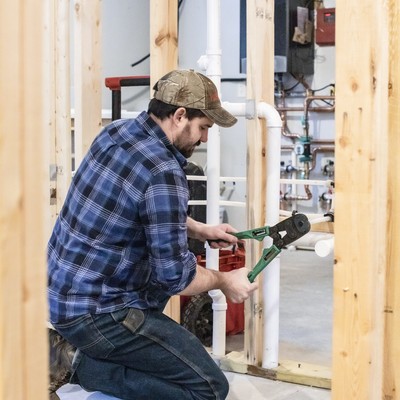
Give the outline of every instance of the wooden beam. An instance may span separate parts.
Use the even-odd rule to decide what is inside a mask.
[[[400,328],[398,312],[400,291],[399,278],[399,233],[400,197],[399,176],[400,160],[397,153],[399,120],[399,89],[400,82],[398,29],[400,5],[397,1],[365,0],[361,9],[359,1],[337,0],[336,5],[336,46],[337,50],[336,105],[335,238],[334,305],[332,400],[381,399],[398,399],[399,375],[397,369]]]
[[[389,148],[387,164],[388,171],[388,217],[386,221],[388,242],[386,270],[386,279],[387,285],[384,303],[384,310],[385,320],[384,335],[383,384],[383,393],[389,398],[395,399],[399,397],[400,377],[397,364],[400,359],[400,311],[400,204],[400,159],[399,155],[400,143],[400,52],[400,6],[396,0],[390,0],[389,5],[389,15],[388,19],[389,35],[388,43],[389,49],[389,78],[388,87],[389,91],[388,106],[388,136]]]
[[[55,92],[55,145],[56,199],[56,215],[58,215],[64,202],[71,181],[72,169],[71,138],[71,103],[70,94],[71,86],[70,75],[71,71],[70,64],[71,60],[70,55],[70,0],[57,0],[55,3],[55,25],[54,68],[55,82],[54,86]],[[95,98],[99,101],[97,93]],[[98,111],[96,114],[98,119]]]
[[[177,68],[178,60],[178,0],[150,0],[150,91],[149,96],[152,97],[153,93],[152,89],[156,81],[161,77],[170,71]],[[179,296],[175,296],[167,303],[164,313],[179,323],[180,320],[180,300]]]
[[[75,143],[75,170],[78,166],[89,148],[94,138],[99,132],[102,125],[101,112],[101,91],[102,83],[101,67],[102,63],[101,56],[101,0],[95,0],[87,1],[83,0],[74,0],[74,93],[75,115],[74,121]]]
[[[178,0],[150,0],[150,87],[151,97],[152,95],[152,87],[158,79],[170,71],[177,68],[178,62]]]
[[[48,36],[48,11],[51,7],[48,0],[36,0],[28,1],[16,0],[10,3],[0,2],[0,108],[2,112],[0,120],[0,178],[3,190],[0,199],[0,293],[0,400],[26,400],[47,398],[47,375],[48,353],[45,323],[47,317],[46,306],[46,280],[45,235],[49,203],[49,132],[50,126],[47,122],[48,110],[47,64]]]
[[[262,0],[247,1],[247,98],[255,101],[254,105],[261,101],[274,104],[274,2]],[[265,210],[268,205],[265,204],[266,174],[266,136],[265,121],[256,117],[247,121],[247,217],[248,229],[265,225]],[[262,304],[262,275],[258,277],[260,288],[245,305],[246,324],[245,331],[245,352],[248,358],[248,362],[255,365],[261,363],[262,353],[262,320],[261,316]],[[246,264],[247,268],[253,268],[261,256],[262,252],[262,244],[254,240],[247,244],[246,257]]]

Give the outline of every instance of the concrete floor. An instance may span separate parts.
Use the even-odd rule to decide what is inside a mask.
[[[311,250],[284,250],[281,254],[281,289],[280,312],[280,360],[291,360],[301,363],[308,363],[326,366],[331,366],[332,297],[332,283],[333,257],[320,258]],[[327,400],[331,398],[329,390],[271,380],[237,373],[225,372],[231,387],[227,400]],[[61,400],[119,400],[97,392],[93,393],[86,392],[76,385],[66,385],[57,391]],[[227,338],[227,351],[243,351],[243,335],[236,335]]]

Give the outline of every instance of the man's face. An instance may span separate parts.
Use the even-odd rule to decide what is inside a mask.
[[[185,158],[189,158],[193,153],[196,147],[203,143],[207,142],[208,138],[208,129],[212,127],[213,123],[208,117],[195,118],[189,121],[185,116],[184,123],[180,132],[175,135],[173,144],[181,153]]]

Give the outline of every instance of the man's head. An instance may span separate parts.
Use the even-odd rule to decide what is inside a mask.
[[[190,70],[174,70],[161,78],[154,86],[154,98],[171,106],[182,107],[189,109],[199,110],[214,123],[222,127],[231,127],[237,122],[236,118],[221,106],[221,102],[219,98],[217,89],[213,82],[207,77],[200,73]]]

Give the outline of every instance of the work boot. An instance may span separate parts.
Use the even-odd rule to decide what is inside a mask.
[[[50,379],[49,390],[50,400],[60,400],[56,392],[60,387],[68,383],[71,376],[72,366],[72,362],[76,349],[69,343],[56,331],[52,329],[49,329],[50,365]]]

